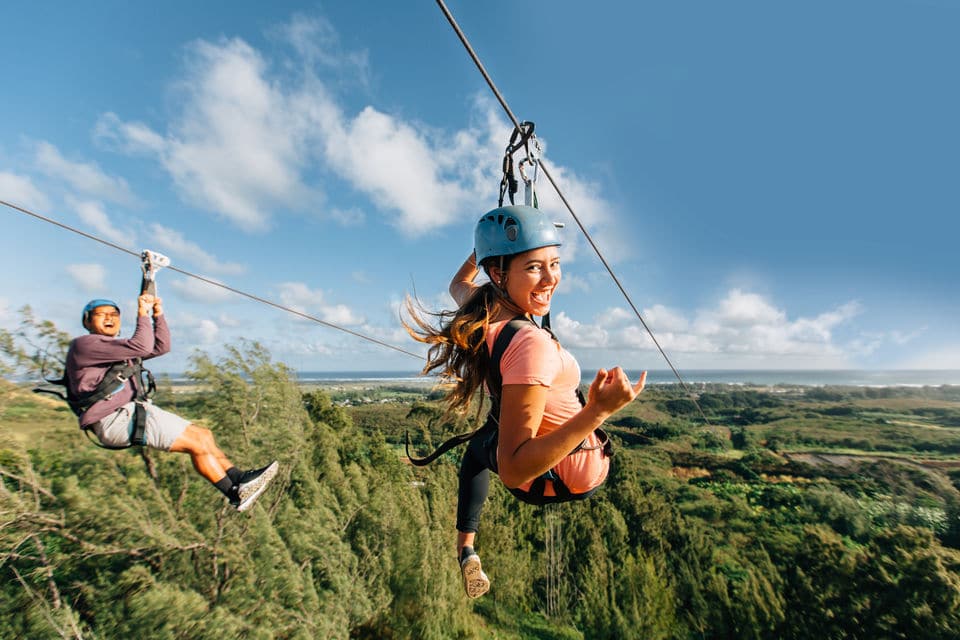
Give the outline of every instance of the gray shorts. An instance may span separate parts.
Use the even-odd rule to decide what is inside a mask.
[[[146,413],[145,437],[147,445],[153,448],[168,451],[191,422],[157,407],[150,402],[145,402],[144,406]],[[129,402],[110,415],[89,426],[103,445],[117,447],[130,445],[134,427],[134,418],[135,402]]]

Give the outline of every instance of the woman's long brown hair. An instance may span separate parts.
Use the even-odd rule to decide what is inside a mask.
[[[461,307],[454,311],[428,312],[407,296],[406,309],[412,323],[403,322],[403,326],[416,341],[431,345],[422,373],[439,372],[440,377],[455,386],[446,395],[447,412],[461,414],[467,409],[478,390],[483,394],[483,384],[489,357],[485,338],[491,321],[503,307],[513,307],[490,281],[479,287]],[[435,327],[427,316],[439,319],[439,327]],[[501,268],[508,268],[507,259]]]

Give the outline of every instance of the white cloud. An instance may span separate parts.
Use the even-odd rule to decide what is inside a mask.
[[[887,334],[890,340],[895,344],[901,346],[906,345],[916,340],[916,339],[927,331],[927,327],[924,326],[910,332],[892,331]],[[958,366],[960,366],[960,361],[958,361]]]
[[[242,321],[234,315],[222,314],[218,318],[218,324],[223,327],[234,328],[238,327],[242,325]]]
[[[562,277],[561,282],[558,288],[558,292],[562,294],[572,293],[577,291],[588,292],[592,289],[589,283],[585,278],[578,276],[564,273]]]
[[[234,294],[220,287],[192,278],[182,278],[170,281],[168,286],[179,295],[185,299],[190,301],[214,304],[225,302],[233,298]],[[158,293],[163,298],[163,292],[162,288],[158,287]]]
[[[29,177],[7,172],[0,171],[0,199],[16,204],[25,208],[37,209],[44,211],[50,208],[49,200],[33,183]]]
[[[274,340],[271,344],[271,351],[275,351],[285,357],[308,355],[330,355],[336,352],[329,345],[318,340],[306,341],[299,338],[295,340],[285,339],[280,339]]]
[[[106,280],[107,270],[102,265],[93,263],[85,263],[83,264],[71,264],[66,266],[67,273],[77,286],[85,292],[91,293],[95,293],[106,289]]]
[[[856,301],[844,304],[811,318],[802,317],[791,320],[785,311],[776,307],[760,295],[733,289],[715,307],[697,310],[690,319],[683,312],[657,304],[642,312],[644,319],[669,357],[676,355],[701,363],[708,361],[714,366],[733,368],[744,366],[786,367],[791,366],[838,366],[848,363],[850,358],[877,347],[866,341],[839,344],[834,334],[838,327],[847,323],[862,310]],[[654,353],[655,345],[634,314],[624,308],[613,308],[598,314],[592,323],[579,322],[561,311],[554,319],[554,326],[566,345],[603,350],[613,354]]]
[[[643,310],[643,317],[654,333],[661,331],[668,332],[680,332],[689,330],[689,322],[683,317],[681,313],[656,303],[653,307]],[[623,308],[610,311],[611,317],[619,318],[623,322],[634,322],[637,317]]]
[[[765,325],[783,323],[786,314],[774,307],[760,296],[756,294],[746,293],[738,289],[732,289],[720,303],[719,308],[716,312],[711,313],[721,325],[730,326],[753,326],[759,324]]]
[[[551,314],[552,326],[558,335],[562,337],[563,344],[573,347],[588,348],[603,348],[609,344],[609,336],[606,330],[598,324],[585,324],[571,318],[563,311],[556,314]]]
[[[174,326],[178,335],[177,342],[183,344],[189,344],[195,348],[206,347],[219,344],[220,328],[217,323],[208,318],[197,317],[189,313],[177,314],[176,320],[171,320],[170,325]]]
[[[244,266],[237,263],[221,262],[198,245],[187,240],[179,231],[154,223],[151,227],[150,236],[151,242],[174,258],[180,257],[195,265],[203,271],[228,275],[236,275],[243,274],[246,270]]]
[[[331,165],[357,188],[364,192],[381,208],[398,210],[401,215],[396,226],[407,235],[418,235],[447,224],[456,218],[458,210],[470,200],[470,194],[454,180],[444,179],[437,156],[447,151],[433,148],[425,137],[412,126],[368,106],[353,120],[329,123],[325,149]]]
[[[913,354],[898,364],[896,368],[907,369],[949,369],[956,370],[960,369],[960,343],[942,344],[936,348]]]
[[[339,71],[342,77],[351,79],[365,86],[369,83],[369,56],[367,51],[347,51],[342,49],[339,34],[331,23],[323,17],[315,16],[295,15],[289,23],[276,30],[281,40],[288,42],[297,52],[309,67],[322,66]]]
[[[363,316],[359,315],[347,306],[342,304],[327,304],[324,300],[325,296],[322,291],[310,289],[306,284],[298,282],[288,282],[279,284],[280,294],[280,299],[283,305],[301,313],[315,317],[329,323],[341,326],[355,326],[363,324],[365,320]]]
[[[191,46],[185,76],[177,86],[182,108],[166,133],[158,134],[142,123],[126,123],[112,113],[103,114],[97,128],[99,138],[124,151],[154,153],[167,169],[183,199],[219,215],[248,231],[266,230],[275,210],[317,211],[322,197],[315,176],[333,173],[373,200],[386,222],[409,236],[421,235],[486,210],[491,190],[499,180],[499,159],[511,129],[492,100],[476,98],[468,127],[455,131],[438,131],[384,112],[370,104],[348,115],[329,85],[315,74],[318,66],[343,72],[367,70],[366,53],[342,51],[336,31],[324,20],[298,17],[280,31],[300,56],[290,64],[271,60],[242,40],[200,41]],[[581,216],[611,255],[624,255],[617,233],[609,235],[614,217],[609,206],[598,194],[599,188],[561,166],[552,164],[550,169]],[[555,195],[541,182],[541,202],[551,216],[568,219]],[[362,222],[356,211],[334,208],[324,214],[343,224]],[[576,251],[575,229],[568,230],[569,257]]]
[[[544,153],[543,161],[580,221],[606,259],[613,262],[632,256],[635,251],[617,223],[617,216],[612,206],[600,196],[600,186],[594,182],[581,177],[571,169],[555,163]],[[551,219],[564,223],[565,227],[560,233],[563,244],[563,256],[565,260],[572,261],[578,259],[581,255],[594,256],[595,252],[587,243],[580,229],[558,195],[548,181],[540,179],[537,190],[540,207]]]
[[[279,84],[268,77],[269,65],[259,53],[243,41],[235,39],[214,43],[199,41],[189,51],[186,77],[177,85],[183,101],[181,113],[161,142],[160,136],[142,125],[127,125],[111,113],[102,117],[97,128],[103,138],[114,140],[121,148],[157,153],[181,194],[187,201],[214,212],[247,231],[262,231],[268,227],[271,209],[278,207],[304,209],[318,201],[318,193],[306,186],[300,175],[305,166],[310,137],[305,129],[301,103],[311,100],[294,93],[284,93]]]
[[[344,325],[357,325],[364,321],[363,317],[356,315],[348,306],[341,304],[322,307],[322,319],[333,324]]]
[[[49,176],[62,180],[85,195],[120,204],[129,205],[135,203],[135,199],[126,181],[121,178],[108,175],[97,164],[71,161],[65,158],[55,146],[46,142],[38,142],[35,159],[39,168]]]
[[[201,344],[211,344],[215,342],[219,332],[219,327],[212,320],[206,319],[202,319],[196,326],[194,330]]]
[[[165,138],[155,132],[146,125],[138,122],[122,122],[117,115],[111,112],[107,112],[101,116],[94,128],[94,138],[104,146],[111,149],[131,154],[144,153],[150,153],[161,154],[166,150],[167,142]]]
[[[366,214],[362,209],[354,207],[347,209],[335,208],[328,210],[327,215],[338,224],[344,227],[353,227],[363,225],[366,221]]]
[[[79,201],[68,199],[82,221],[94,229],[99,236],[127,248],[135,244],[135,235],[133,231],[118,224],[108,216],[101,203],[92,201]]]

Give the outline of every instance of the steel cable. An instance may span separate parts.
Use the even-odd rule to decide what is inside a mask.
[[[423,356],[377,339],[272,301],[174,266],[169,266],[165,268],[183,275],[247,298],[292,314],[378,345],[413,357],[422,360]],[[0,199],[0,204],[20,212],[82,236],[117,250],[139,258],[141,254],[55,220],[6,201]]]
[[[538,159],[540,168],[569,212],[627,302],[677,379],[694,404],[706,424],[710,423],[693,394],[649,327],[611,267],[552,176],[542,157]],[[517,130],[521,130],[521,124],[498,89],[452,14],[443,0],[436,0],[443,13],[506,114]]]

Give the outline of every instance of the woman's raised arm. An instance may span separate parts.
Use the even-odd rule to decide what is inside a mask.
[[[449,292],[459,306],[462,306],[471,296],[478,287],[474,282],[475,278],[479,273],[479,269],[476,263],[475,255],[472,251],[471,253],[456,273],[453,278],[449,286]]]

